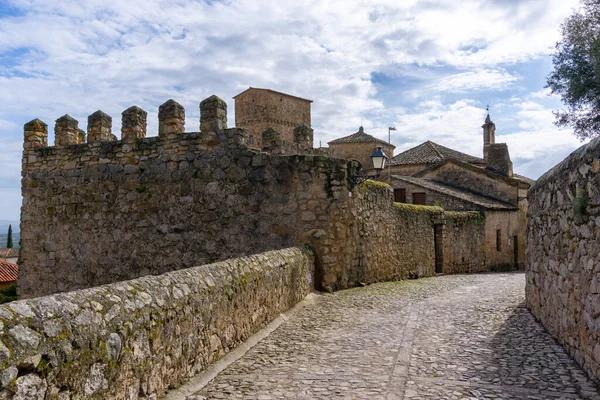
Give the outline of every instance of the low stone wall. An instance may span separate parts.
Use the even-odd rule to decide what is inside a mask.
[[[14,302],[0,307],[0,378],[2,399],[120,399],[155,398],[171,387],[176,387],[255,333],[280,313],[292,307],[309,293],[315,256],[308,250],[299,247],[280,250],[123,282],[67,293]]]
[[[489,270],[484,252],[486,236],[484,215],[478,212],[444,212],[445,222],[443,236],[443,248],[444,250],[443,273],[465,273],[484,272]]]
[[[526,269],[527,281],[526,289],[527,305],[533,314],[584,368],[591,375],[600,380],[600,296],[599,292],[600,264],[600,137],[574,152],[561,163],[541,177],[529,191],[527,263]]]

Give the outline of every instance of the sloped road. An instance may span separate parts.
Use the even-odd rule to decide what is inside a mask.
[[[524,274],[506,274],[458,275],[391,283],[383,283],[322,296],[316,302],[301,309],[275,331],[226,369],[195,395],[188,396],[188,400],[219,399],[506,399],[600,399],[596,386],[534,319],[524,306]]]

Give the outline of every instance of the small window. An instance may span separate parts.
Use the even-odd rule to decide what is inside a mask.
[[[426,205],[426,194],[423,192],[417,192],[419,193],[414,193],[412,194],[413,198],[413,204],[418,205]]]
[[[395,202],[406,203],[406,189],[402,188],[400,189],[394,189],[394,200]]]
[[[497,251],[501,251],[501,230],[497,230],[496,233],[496,245]]]
[[[248,141],[249,144],[252,145],[254,144],[254,136],[252,135],[250,135]]]

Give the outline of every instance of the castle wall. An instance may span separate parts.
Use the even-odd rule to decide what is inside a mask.
[[[22,183],[24,201],[22,211],[21,237],[22,243],[19,289],[23,297],[73,290],[163,272],[288,246],[306,241],[307,232],[320,226],[334,198],[347,195],[345,176],[346,161],[316,156],[277,156],[259,152],[231,142],[240,131],[233,129],[225,132],[221,142],[215,146],[205,134],[191,133],[175,135],[171,138],[153,137],[127,143],[121,141],[76,145],[65,148],[38,148],[29,155]]]
[[[262,133],[269,128],[273,128],[282,135],[283,140],[293,142],[293,131],[299,125],[304,124],[311,127],[311,102],[295,97],[277,93],[268,90],[251,88],[235,97],[235,121],[237,127],[247,129],[249,133],[251,145],[262,146]]]
[[[581,147],[539,179],[529,190],[527,228],[528,241],[526,275],[527,279],[526,290],[527,305],[531,312],[590,375],[600,380],[600,292],[599,288],[600,268],[600,137]]]
[[[14,302],[0,306],[0,399],[132,399],[161,397],[168,388],[177,387],[234,348],[305,297],[310,291],[315,256],[305,248],[289,248],[178,271],[62,294]]]

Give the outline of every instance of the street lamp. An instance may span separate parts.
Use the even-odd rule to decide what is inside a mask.
[[[376,172],[376,175],[362,175],[364,176],[354,175],[352,176],[353,180],[353,187],[362,182],[369,179],[375,179],[379,177],[381,172],[385,167],[386,162],[389,157],[382,151],[382,147],[378,147],[376,151],[373,152],[370,156],[372,160],[373,166]]]
[[[390,146],[390,150],[391,148],[391,130],[396,131],[396,128],[392,126],[388,128],[388,142]],[[391,186],[391,163],[389,163],[388,166],[388,182]],[[391,156],[393,156],[393,152],[391,149],[392,153]]]

